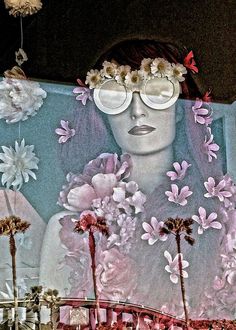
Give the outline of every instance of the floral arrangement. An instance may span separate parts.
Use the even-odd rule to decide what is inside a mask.
[[[5,119],[8,124],[14,123],[27,120],[28,118],[36,115],[38,110],[43,104],[43,100],[47,95],[45,91],[40,87],[39,83],[28,80],[25,76],[22,70],[16,68],[13,70],[9,71],[5,74],[6,78],[4,78],[0,83],[0,119]]]
[[[41,0],[4,0],[6,9],[10,9],[9,14],[15,16],[22,16],[22,17],[26,16],[31,15],[37,12],[42,8],[42,4]]]
[[[36,180],[36,176],[33,171],[38,169],[38,165],[39,159],[35,156],[34,149],[34,145],[25,145],[25,140],[23,139],[20,144],[15,140],[15,149],[11,147],[2,146],[3,153],[0,153],[0,159],[1,161],[0,166],[0,170],[3,174],[1,180],[2,184],[7,186],[8,190],[11,186],[16,190],[19,190],[24,182],[28,182],[31,177]]]

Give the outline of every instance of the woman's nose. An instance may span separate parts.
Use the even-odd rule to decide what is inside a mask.
[[[138,92],[134,92],[133,94],[132,101],[130,107],[130,116],[132,120],[138,119],[139,118],[148,116],[148,113],[146,108],[145,107],[144,103],[142,101]]]

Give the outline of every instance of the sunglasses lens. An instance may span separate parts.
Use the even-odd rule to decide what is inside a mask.
[[[168,80],[165,78],[155,78],[148,81],[145,86],[144,91],[148,100],[152,103],[157,104],[164,104],[170,100],[173,96],[174,88],[173,84]]]
[[[103,83],[103,84],[96,92],[96,96],[95,100],[97,104],[97,105],[100,109],[101,110],[107,113],[114,114],[119,113],[122,111],[124,111],[124,107],[126,107],[127,99],[127,92],[125,86],[121,85],[120,85],[114,80],[110,80]]]

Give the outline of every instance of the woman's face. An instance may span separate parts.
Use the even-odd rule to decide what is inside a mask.
[[[113,115],[108,115],[108,119],[115,139],[117,143],[121,148],[123,152],[140,155],[144,155],[154,153],[162,150],[169,146],[173,143],[175,136],[175,127],[176,123],[175,114],[175,104],[168,108],[163,110],[155,110],[144,104],[138,92],[134,92],[131,103],[127,109],[119,114]]]

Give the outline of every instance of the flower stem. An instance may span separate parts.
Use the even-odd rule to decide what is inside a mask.
[[[175,239],[176,239],[177,246],[177,250],[179,255],[178,262],[180,277],[180,281],[182,297],[183,304],[185,316],[185,321],[188,328],[189,325],[189,321],[188,312],[186,304],[185,289],[184,283],[183,272],[182,261],[180,256],[181,250],[181,238],[179,233],[176,233]]]
[[[18,294],[17,285],[16,266],[16,248],[14,236],[11,232],[9,240],[10,248],[10,252],[12,260],[12,275],[13,287],[14,305],[14,314],[15,326],[15,330],[18,330]]]
[[[96,305],[97,315],[97,321],[99,326],[100,324],[99,306],[99,302],[97,289],[96,276],[95,272],[96,272],[95,256],[96,246],[95,239],[92,231],[90,229],[89,232],[89,246],[91,258],[92,277],[93,279],[94,292]]]

